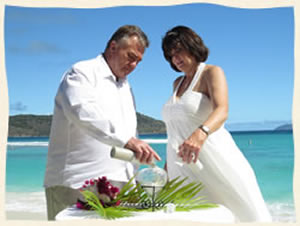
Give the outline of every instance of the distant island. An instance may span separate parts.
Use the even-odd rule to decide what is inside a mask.
[[[292,125],[293,124],[283,124],[285,125],[278,126],[278,127],[273,130],[277,131],[289,131],[293,130]]]
[[[17,115],[9,117],[9,137],[45,137],[49,136],[50,130],[51,125],[52,115],[32,115],[26,114],[28,115]],[[140,134],[166,134],[166,128],[164,122],[145,115],[137,112],[138,132]],[[292,131],[292,124],[287,123],[282,125],[278,126],[274,129],[270,129],[266,131]],[[229,126],[229,132],[234,132],[234,130],[231,130]],[[244,131],[252,131],[250,128]],[[254,131],[259,131],[258,129]]]
[[[9,126],[8,137],[29,137],[33,136],[36,137],[40,137],[49,136],[50,132],[51,123],[52,115],[31,115],[17,115],[9,117]],[[165,133],[166,131],[165,124],[161,120],[157,120],[148,116],[144,115],[140,113],[137,113],[138,131],[139,134],[150,134]]]

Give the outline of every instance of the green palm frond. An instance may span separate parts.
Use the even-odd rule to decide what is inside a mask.
[[[155,202],[172,203],[176,205],[176,211],[186,211],[194,209],[206,208],[217,207],[217,205],[215,204],[209,203],[205,200],[203,196],[198,196],[197,198],[197,195],[203,188],[204,187],[201,182],[192,182],[188,184],[184,185],[183,184],[186,180],[188,178],[186,178],[179,180],[179,176],[166,184],[164,187],[157,195]]]
[[[162,204],[172,203],[176,205],[176,211],[188,211],[196,209],[210,208],[217,207],[217,204],[210,203],[202,196],[198,196],[198,194],[204,187],[201,182],[195,182],[189,183],[184,185],[184,182],[188,179],[186,178],[181,179],[178,177],[166,183],[166,185],[156,194],[154,201],[156,203],[164,203]],[[82,192],[88,204],[94,210],[104,219],[113,219],[132,216],[133,212],[142,211],[151,211],[151,208],[145,209],[139,209],[131,208],[123,206],[112,206],[107,208],[103,207],[97,196],[92,192],[87,190]],[[118,201],[118,200],[122,203],[142,203],[152,201],[150,196],[143,188],[139,183],[134,183],[135,177],[132,177],[129,182],[125,184],[114,201]],[[162,206],[157,209],[164,208]]]
[[[218,205],[217,204],[209,203],[200,203],[197,205],[192,205],[176,206],[176,211],[189,211],[198,209],[213,208],[218,207]]]
[[[204,186],[201,182],[192,182],[188,184],[184,185],[184,182],[188,179],[186,178],[180,179],[180,177],[177,177],[167,183],[156,195],[154,202],[157,203],[162,203],[166,204],[168,203],[172,203],[176,205],[176,210],[181,211],[186,211],[194,209],[207,208],[217,207],[218,205],[211,203],[204,199],[205,197],[197,195],[202,190]],[[135,184],[132,184],[133,178],[123,187],[118,198],[122,202],[129,202],[140,203],[151,200],[151,197],[145,191],[139,183]],[[126,190],[130,187],[130,191]]]
[[[129,211],[127,210],[129,209],[124,209],[120,208],[120,209],[116,207],[107,207],[109,208],[105,208],[106,216],[106,218],[104,219],[111,220],[120,218],[133,216],[133,213]]]
[[[101,203],[100,202],[97,196],[93,192],[86,190],[85,191],[81,191],[81,193],[84,197],[88,204],[91,208],[91,209],[96,211],[101,217],[105,218],[106,216],[105,210]]]
[[[123,186],[118,195],[117,198],[124,197],[133,187],[134,189],[135,184],[133,182],[135,178],[136,175],[134,176]]]
[[[160,202],[161,201],[167,203],[167,198],[171,196],[172,195],[172,191],[173,192],[187,179],[184,179],[178,182],[175,182],[180,178],[178,177],[177,177],[166,184],[160,192],[159,191],[156,198],[156,202]]]
[[[109,219],[114,219],[119,218],[133,216],[131,215],[133,214],[128,211],[121,209],[120,209],[113,207],[104,208],[103,206],[96,195],[92,192],[87,190],[81,192],[88,204],[91,208],[92,210],[96,211],[101,218],[111,220]]]
[[[201,191],[203,187],[201,183],[198,184],[190,184],[185,186],[179,190],[177,192],[176,196],[176,200],[179,201],[179,199],[181,204],[182,204],[194,202],[198,200],[204,198],[200,196],[200,197],[195,198],[197,194]]]
[[[132,177],[129,181],[129,182],[125,184],[123,188],[121,190],[116,199],[121,201],[122,202],[136,203],[140,203],[148,199],[148,195],[147,194],[144,190],[140,184],[137,184],[133,183],[133,179],[136,177]]]

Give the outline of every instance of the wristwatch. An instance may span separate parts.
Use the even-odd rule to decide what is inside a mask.
[[[200,125],[199,128],[200,129],[204,132],[205,132],[207,136],[209,135],[210,131],[209,127],[208,127],[204,125]]]

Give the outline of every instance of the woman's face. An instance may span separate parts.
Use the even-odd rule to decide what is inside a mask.
[[[188,52],[188,51],[181,47],[178,47],[172,50],[171,51],[171,58],[172,62],[176,67],[179,70],[186,73],[190,72],[197,64],[195,57]]]

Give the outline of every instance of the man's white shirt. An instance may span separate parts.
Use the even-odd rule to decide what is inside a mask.
[[[55,107],[52,121],[49,145],[47,166],[44,185],[47,187],[58,185],[63,185],[68,187],[77,188],[81,187],[85,180],[105,176],[109,179],[117,181],[127,181],[133,174],[133,167],[130,163],[110,158],[110,152],[111,146],[116,146],[123,147],[131,137],[135,137],[137,122],[133,96],[128,82],[125,78],[117,81],[102,55],[93,59],[76,63],[71,69],[64,74],[55,99]]]

